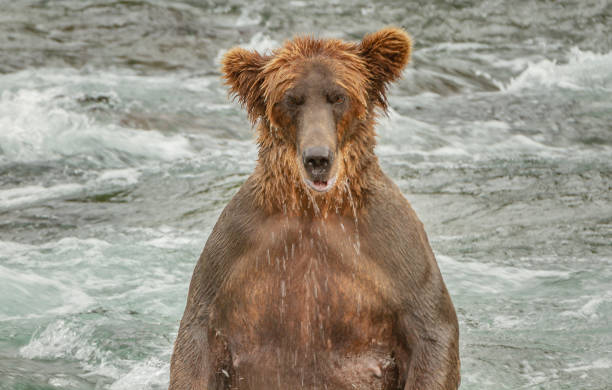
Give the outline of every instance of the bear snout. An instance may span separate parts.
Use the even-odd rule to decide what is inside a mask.
[[[327,146],[314,146],[306,149],[303,154],[303,163],[306,171],[313,180],[324,180],[328,176],[333,158],[333,153]]]
[[[328,146],[313,146],[305,149],[302,155],[302,162],[304,170],[306,174],[304,180],[310,188],[318,192],[326,192],[334,186],[335,182],[335,177],[330,177],[330,173],[332,170],[334,159],[334,153]]]

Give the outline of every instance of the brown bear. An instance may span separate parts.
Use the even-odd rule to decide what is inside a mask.
[[[382,172],[375,154],[375,115],[387,109],[386,87],[400,76],[410,57],[411,40],[401,29],[387,28],[364,37],[360,43],[298,36],[267,56],[236,47],[223,57],[222,69],[226,83],[245,108],[251,121],[257,125],[259,153],[255,170],[222,212],[195,267],[171,362],[170,390],[255,389],[457,389],[460,381],[457,316],[421,223],[396,185]]]

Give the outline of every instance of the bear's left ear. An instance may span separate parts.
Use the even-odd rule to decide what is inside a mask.
[[[387,107],[386,89],[389,83],[399,78],[403,69],[408,63],[410,59],[411,49],[412,44],[409,35],[404,31],[398,28],[386,28],[376,32],[365,36],[359,46],[359,53],[365,61],[368,67],[370,74],[370,85],[369,96],[385,111]]]
[[[262,55],[255,51],[251,51],[238,47],[236,47],[227,52],[223,57],[222,62],[222,71],[225,82],[230,88],[230,93],[237,97],[242,105],[246,107],[249,118],[253,124],[259,117],[265,115],[265,103],[262,90],[262,85],[264,80],[263,73],[263,68],[270,58]]]

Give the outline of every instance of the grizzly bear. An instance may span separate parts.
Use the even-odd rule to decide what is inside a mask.
[[[421,223],[396,185],[382,172],[375,153],[375,117],[387,109],[386,91],[389,83],[399,78],[410,57],[411,40],[404,30],[388,28],[366,36],[358,43],[298,36],[267,55],[239,48],[230,49],[221,62],[225,83],[246,109],[250,120],[257,125],[258,159],[254,171],[222,212],[195,267],[171,362],[170,390],[255,389],[457,389],[460,383],[457,316]]]

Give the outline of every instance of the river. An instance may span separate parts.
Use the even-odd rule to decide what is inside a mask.
[[[403,26],[415,39],[413,59],[402,80],[390,89],[390,115],[379,120],[377,153],[385,171],[396,181],[423,221],[459,316],[461,335],[462,389],[612,389],[612,366],[612,3],[604,0],[430,1],[255,1],[248,4],[237,0],[173,1],[150,0],[48,1],[3,1],[0,16],[0,389],[166,389],[170,357],[194,264],[220,212],[253,169],[256,157],[255,139],[242,108],[230,101],[220,80],[219,59],[224,52],[235,45],[267,51],[298,33],[355,40],[386,25]]]

